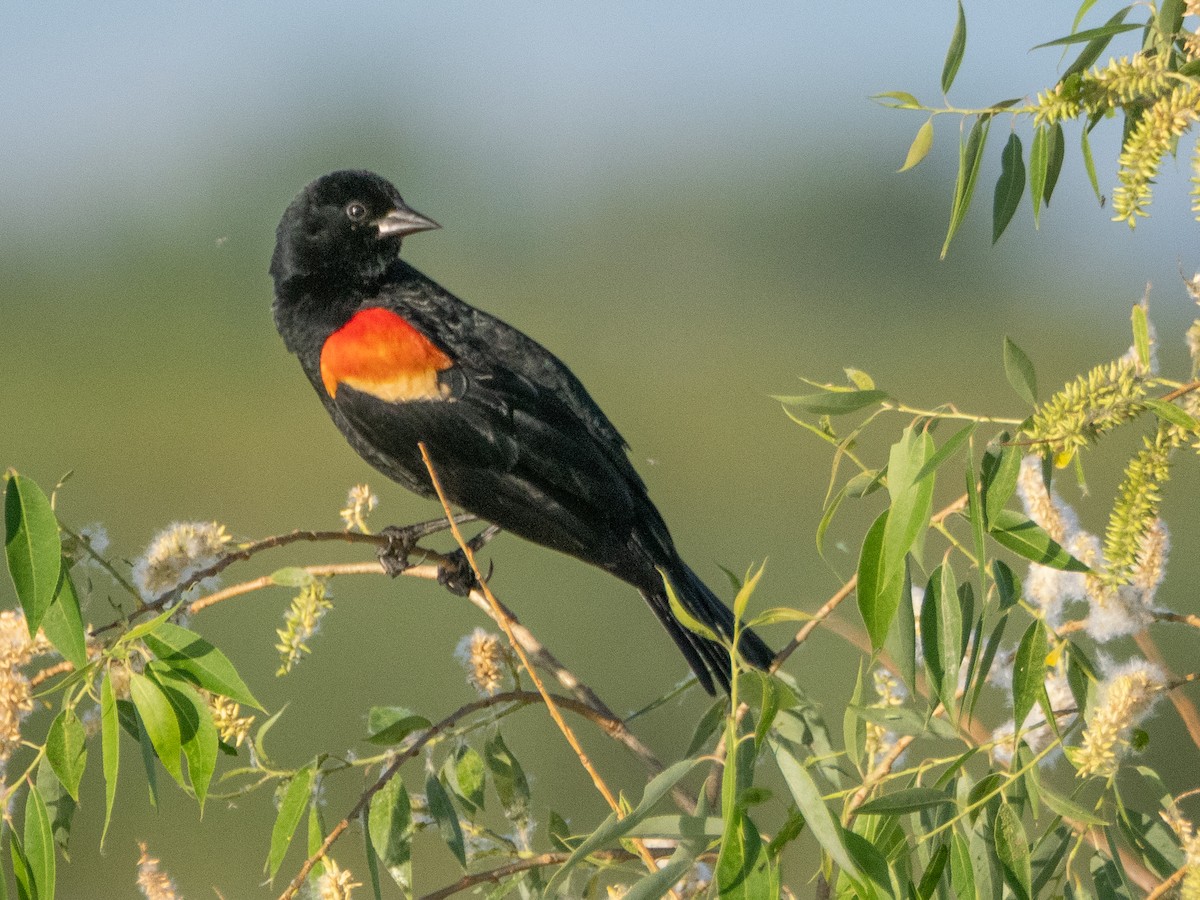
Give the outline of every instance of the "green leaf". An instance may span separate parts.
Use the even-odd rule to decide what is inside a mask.
[[[745,582],[737,592],[733,604],[733,610],[736,618],[740,620],[744,618],[749,599],[756,588],[765,567],[765,560],[753,574],[749,575]]]
[[[1071,555],[1051,538],[1041,527],[1023,515],[1012,510],[1001,510],[992,523],[990,534],[1001,545],[1020,556],[1038,564],[1065,571],[1078,572],[1091,571],[1086,565]]]
[[[910,93],[901,91],[889,91],[876,94],[871,96],[871,99],[875,100],[885,107],[900,109],[918,109],[922,106],[915,96]],[[881,102],[885,99],[895,101],[891,103],[887,103]]]
[[[691,757],[704,747],[724,722],[727,703],[726,698],[722,696],[711,704],[709,708],[697,723],[692,738],[683,756]]]
[[[284,791],[273,827],[267,867],[269,877],[272,881],[278,871],[311,796],[311,790],[315,772],[314,764],[309,764],[295,773]]]
[[[314,582],[315,578],[311,573],[300,567],[283,567],[271,573],[270,578],[275,585],[296,588],[306,587]]]
[[[208,705],[187,680],[176,675],[170,670],[163,672],[156,670],[160,686],[171,704],[179,723],[182,749],[188,764],[188,775],[202,812],[210,782],[215,769],[219,743],[217,731]]]
[[[857,810],[861,814],[899,815],[946,805],[953,805],[955,801],[953,796],[944,791],[933,788],[917,787],[895,791],[862,804]]]
[[[179,723],[173,707],[159,685],[143,674],[133,672],[130,676],[130,695],[155,754],[163,766],[182,787],[186,787],[181,764],[182,747]]]
[[[1056,46],[1066,46],[1095,40],[1101,38],[1110,38],[1118,34],[1140,29],[1145,26],[1139,23],[1121,24],[1112,24],[1111,19],[1109,24],[1090,29],[1086,29],[1051,41],[1036,45],[1032,49],[1039,49]],[[1127,13],[1128,9],[1121,11],[1118,15],[1122,20]]]
[[[721,843],[715,871],[715,877],[720,897],[736,900],[761,900],[770,896],[770,876],[769,865],[758,830],[744,811],[737,807],[727,819],[727,826]]]
[[[1029,185],[1035,228],[1040,228],[1040,212],[1044,202],[1046,181],[1049,164],[1049,156],[1052,131],[1049,125],[1036,126],[1030,151],[1029,170]]]
[[[525,821],[529,815],[530,792],[529,785],[520,763],[506,746],[501,733],[498,731],[486,742],[483,755],[487,769],[491,772],[493,784],[508,819],[514,822]]]
[[[1048,207],[1062,168],[1065,154],[1065,141],[1061,123],[1056,123],[1049,132],[1047,140],[1047,161],[1045,177],[1045,184],[1042,194],[1043,202]]]
[[[119,767],[119,727],[115,696],[109,673],[106,669],[101,685],[100,696],[100,709],[103,769],[104,773],[106,801],[105,818],[100,843],[102,849],[111,819],[117,784]]]
[[[993,837],[997,855],[1004,874],[1004,879],[1017,897],[1027,900],[1032,897],[1032,876],[1029,846],[1021,820],[1010,804],[1002,802],[996,816],[993,831]]]
[[[1019,448],[1013,445],[1006,445],[999,441],[995,441],[984,454],[981,467],[981,476],[984,504],[984,519],[990,529],[994,519],[1000,515],[1015,490],[1021,464],[1021,454]]]
[[[85,729],[72,709],[64,709],[54,720],[49,730],[46,741],[46,759],[74,801],[79,801],[78,790],[86,766],[87,754]]]
[[[150,807],[157,809],[158,799],[157,771],[154,748],[149,738],[144,724],[134,704],[127,700],[117,700],[116,705],[118,718],[122,726],[136,741],[146,778]]]
[[[67,792],[64,786],[45,758],[37,765],[36,784],[48,811],[54,843],[68,861],[69,839],[74,815],[78,805]],[[0,900],[5,896],[0,893]]]
[[[1005,373],[1009,383],[1020,397],[1032,406],[1037,406],[1037,387],[1035,370],[1028,356],[1009,337],[1005,336],[1003,346],[1003,356]]]
[[[991,565],[992,576],[997,588],[1000,612],[1003,612],[1015,605],[1019,601],[1021,594],[1021,587],[1010,567],[1003,560],[993,559]]]
[[[307,853],[309,857],[318,856],[325,834],[319,804],[310,804],[307,820]],[[314,885],[324,872],[324,866],[319,858],[310,871],[309,876],[309,883]]]
[[[88,662],[85,631],[82,619],[78,597],[68,566],[63,564],[60,571],[60,583],[54,599],[42,620],[42,627],[47,637],[64,658],[71,662],[77,671],[85,668]]]
[[[546,897],[555,896],[555,892],[564,885],[570,873],[579,862],[587,858],[596,850],[624,837],[649,816],[656,805],[669,793],[672,788],[699,764],[701,760],[682,760],[668,767],[652,779],[647,785],[641,800],[624,818],[618,818],[615,813],[608,816],[602,824],[582,841],[550,879],[542,893]]]
[[[960,142],[960,159],[948,230],[940,255],[943,260],[948,252],[949,245],[966,216],[973,196],[977,177],[992,118],[991,114],[981,114],[976,120],[965,141]]]
[[[957,18],[955,27],[944,63],[941,78],[941,87],[944,94],[949,92],[964,56],[967,33],[965,14],[961,1],[959,0]]]
[[[673,615],[684,628],[708,640],[719,643],[721,639],[715,632],[697,619],[687,610],[679,599],[665,570],[659,568],[659,572],[663,582],[669,605]]]
[[[1043,785],[1040,790],[1039,795],[1048,808],[1057,815],[1085,826],[1105,826],[1111,824],[1110,820],[1097,815],[1094,810],[1076,803],[1069,799],[1052,791]]]
[[[1143,400],[1143,404],[1153,412],[1161,420],[1193,432],[1200,430],[1200,421],[1193,417],[1180,407],[1172,403],[1152,398]]]
[[[957,706],[955,697],[963,654],[962,638],[963,618],[953,571],[947,563],[932,572],[927,585],[921,610],[921,633],[924,662],[936,695],[949,711],[953,712]]]
[[[994,192],[992,241],[994,245],[1006,229],[1019,205],[1024,192],[1026,175],[1021,142],[1018,135],[1014,132],[1010,136],[1001,154],[1001,171]]]
[[[939,738],[954,739],[958,737],[953,725],[941,718],[934,718],[910,708],[901,707],[849,706],[847,709],[867,721],[899,734],[915,736],[931,735]]]
[[[466,804],[469,810],[483,810],[485,805],[485,784],[486,768],[482,756],[469,745],[462,745],[454,756],[454,777],[451,783],[457,794]]]
[[[962,428],[953,435],[925,461],[913,480],[920,481],[933,474],[943,463],[957,452],[970,438],[977,427],[977,423],[972,422]]]
[[[875,650],[882,647],[900,602],[904,579],[903,568],[888,569],[883,551],[883,538],[889,512],[885,510],[875,521],[865,537],[861,551],[857,570],[858,578],[856,591],[858,606]]]
[[[10,469],[5,494],[6,554],[9,572],[31,636],[35,635],[54,598],[59,582],[62,554],[57,522],[48,499],[35,482]]]
[[[977,896],[968,842],[956,831],[952,831],[951,836],[951,877],[952,893],[954,897],[973,898]]]
[[[887,392],[879,390],[843,390],[829,389],[818,394],[787,396],[773,395],[773,398],[786,406],[795,406],[806,412],[816,415],[836,416],[855,412],[880,403],[890,398]]]
[[[778,766],[792,796],[804,817],[807,824],[823,850],[841,867],[848,877],[857,882],[863,882],[864,876],[846,849],[843,829],[830,812],[812,776],[793,754],[783,741],[771,737],[768,742],[773,752]]]
[[[1085,127],[1081,132],[1081,150],[1087,175],[1098,202],[1103,206],[1106,201],[1100,190],[1093,157],[1088,136],[1089,129]]]
[[[950,855],[950,846],[946,842],[939,845],[923,874],[917,887],[917,900],[930,900],[933,896],[949,861]]]
[[[916,628],[911,576],[912,565],[911,557],[907,557],[903,569],[903,578],[900,593],[900,598],[895,617],[888,631],[884,644],[884,649],[891,657],[899,676],[910,692],[916,692]]]
[[[37,896],[43,900],[52,900],[55,895],[56,859],[50,816],[40,793],[35,785],[31,785],[26,802],[23,839],[24,852]]]
[[[184,673],[204,689],[260,710],[265,710],[251,693],[227,657],[218,649],[198,634],[173,623],[164,621],[144,637],[145,642],[158,659],[174,670]]]
[[[372,842],[369,826],[368,810],[363,810],[360,823],[364,841],[364,849],[373,897],[377,900],[382,900],[382,887],[378,869],[378,857]]]
[[[403,707],[374,707],[370,710],[368,724],[370,733],[366,740],[371,743],[387,746],[400,743],[413,732],[431,727],[430,720]]]
[[[900,440],[892,445],[889,455],[887,488],[892,501],[883,535],[883,549],[886,559],[885,565],[890,571],[899,568],[910,551],[920,561],[925,533],[929,525],[935,479],[932,470],[923,475],[927,461],[935,454],[933,440],[927,432],[908,426],[903,432]]]
[[[443,839],[461,866],[466,868],[466,856],[463,832],[457,815],[449,796],[435,773],[429,773],[426,782],[426,794],[431,815],[437,823]]]
[[[790,607],[773,607],[762,612],[747,621],[747,626],[752,627],[782,623],[805,622],[810,621],[814,618],[814,614]]]
[[[13,872],[19,900],[38,900],[37,887],[35,883],[29,862],[14,830],[9,830],[9,839],[10,853],[13,865]]]
[[[1014,721],[1019,732],[1044,688],[1048,642],[1044,628],[1040,620],[1034,619],[1021,639],[1013,664],[1012,684]]]
[[[932,116],[920,127],[908,150],[904,163],[898,172],[904,172],[918,165],[928,154],[932,146],[934,133],[933,128],[933,121]]]

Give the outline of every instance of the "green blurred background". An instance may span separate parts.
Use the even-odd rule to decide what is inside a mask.
[[[997,120],[972,214],[946,261],[938,261],[957,155],[957,122],[940,119],[932,158],[911,174],[894,175],[921,117],[876,107],[867,95],[901,88],[933,103],[955,7],[946,1],[898,4],[867,20],[817,4],[473,4],[202,4],[7,7],[0,18],[0,460],[49,486],[73,470],[58,509],[71,524],[103,523],[120,558],[134,559],[157,530],[176,519],[218,519],[241,539],[301,528],[335,528],[348,486],[366,479],[382,498],[374,525],[429,518],[436,510],[378,477],[346,447],[272,328],[267,267],[279,213],[304,182],[335,167],[371,167],[392,178],[412,205],[444,226],[406,242],[406,258],[466,299],[526,330],[570,363],[632,445],[632,455],[693,567],[722,590],[721,570],[770,558],[757,603],[815,609],[853,569],[859,537],[878,506],[849,510],[830,532],[825,563],[813,541],[830,462],[825,448],[786,418],[769,394],[800,392],[799,376],[839,381],[843,366],[861,367],[906,401],[1022,416],[1021,402],[1004,386],[1000,345],[1007,333],[1036,361],[1043,396],[1075,372],[1125,351],[1129,309],[1150,282],[1166,371],[1186,365],[1180,336],[1194,313],[1177,275],[1197,268],[1184,163],[1166,163],[1152,218],[1132,234],[1096,205],[1073,144],[1052,206],[1035,235],[1026,201],[1007,235],[990,247],[990,198],[1007,121]],[[314,656],[286,679],[276,679],[275,630],[289,598],[283,589],[222,605],[195,623],[231,655],[270,710],[292,703],[270,740],[278,761],[299,766],[318,750],[353,746],[371,704],[406,704],[436,719],[472,697],[452,650],[481,616],[426,582],[341,579]],[[96,852],[104,798],[98,778],[86,783],[60,896],[131,896],[136,839],[148,840],[187,896],[273,896],[259,885],[273,808],[267,795],[210,803],[203,819],[170,789],[155,814],[127,752],[116,822],[103,857]],[[503,537],[490,546],[498,590],[540,637],[621,712],[641,707],[684,675],[684,663],[633,592],[582,565]],[[969,46],[953,99],[974,106],[1047,87],[1061,62],[1053,51],[1025,51],[1068,30],[1073,9],[1025,3],[968,4]],[[568,751],[534,710],[507,726],[517,756],[536,765],[534,790],[587,829],[603,810]],[[858,663],[836,638],[817,636],[788,665],[838,724]],[[1167,505],[1176,552],[1163,603],[1195,611],[1188,532],[1196,481],[1183,465]],[[666,757],[681,753],[702,703],[695,696],[642,720],[638,731]],[[1159,714],[1148,762],[1184,777],[1190,768],[1173,714]],[[364,558],[323,545],[274,555],[230,572],[227,582],[288,564]],[[642,773],[621,750],[590,736],[588,748],[616,785],[637,794]],[[1081,514],[1097,530],[1119,472],[1101,460],[1088,468],[1095,499]],[[429,839],[417,886],[427,891],[455,877],[451,856]],[[327,821],[340,819],[361,786],[349,778],[327,784]],[[1112,185],[1118,128],[1094,143],[1102,187]],[[357,838],[336,855],[362,873]],[[96,623],[112,616],[102,593],[86,613]]]

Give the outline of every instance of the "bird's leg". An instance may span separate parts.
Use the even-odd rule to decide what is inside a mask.
[[[387,543],[379,547],[378,558],[386,573],[393,578],[400,575],[410,566],[409,555],[416,547],[416,543],[421,535],[414,527],[387,526],[380,531],[380,536],[387,538]]]
[[[446,555],[446,559],[439,566],[438,580],[441,585],[454,594],[466,597],[477,585],[477,581],[464,552],[460,549]],[[479,550],[501,531],[499,526],[490,524],[466,543],[473,553]],[[490,565],[487,577],[491,575]]]

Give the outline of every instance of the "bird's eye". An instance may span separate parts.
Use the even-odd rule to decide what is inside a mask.
[[[367,217],[368,211],[365,205],[358,201],[351,201],[345,208],[345,215],[353,222],[361,222]]]

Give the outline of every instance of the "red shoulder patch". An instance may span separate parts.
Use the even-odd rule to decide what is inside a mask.
[[[416,400],[443,399],[448,391],[438,382],[438,372],[452,367],[452,360],[426,337],[399,315],[385,308],[373,307],[357,312],[325,341],[320,355],[320,370],[324,385],[330,396],[335,398],[339,384],[344,384],[389,402]]]

